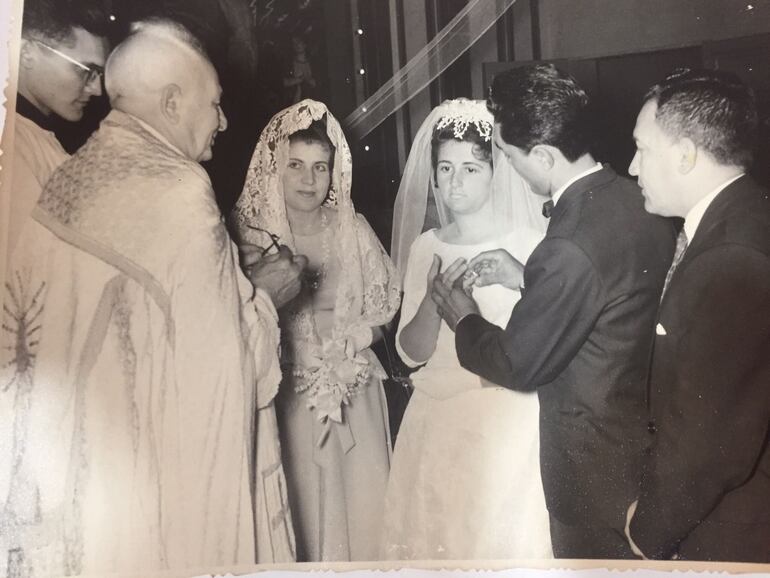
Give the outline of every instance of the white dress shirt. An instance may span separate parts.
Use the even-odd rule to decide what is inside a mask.
[[[596,165],[589,169],[578,174],[570,179],[552,194],[551,198],[555,206],[560,198],[566,190],[567,188],[580,179],[584,177],[599,171],[603,168],[602,164],[597,162]]]
[[[718,194],[739,178],[746,173],[740,173],[721,184],[692,207],[685,217],[684,228],[689,243],[691,243],[699,225],[705,213]]]

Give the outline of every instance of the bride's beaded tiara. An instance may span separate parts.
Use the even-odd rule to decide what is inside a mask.
[[[481,137],[487,142],[491,140],[493,127],[493,115],[487,110],[485,102],[462,98],[445,101],[441,106],[441,116],[434,130],[439,130],[452,125],[454,137],[458,139],[462,139],[468,127],[473,124]]]

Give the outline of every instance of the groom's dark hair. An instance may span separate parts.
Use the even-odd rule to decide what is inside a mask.
[[[590,151],[591,131],[588,96],[571,76],[549,64],[518,67],[496,75],[491,86],[487,105],[500,129],[500,135],[503,141],[529,153],[535,145],[548,145],[559,149],[568,161],[573,162]]]

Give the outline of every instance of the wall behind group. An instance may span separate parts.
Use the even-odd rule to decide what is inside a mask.
[[[592,58],[695,45],[710,41],[741,37],[770,32],[770,0],[517,0],[513,7],[513,44],[515,48],[514,60],[531,60],[533,55],[531,20],[531,1],[535,1],[539,24],[541,59]],[[500,53],[497,39],[498,29],[502,24],[502,19],[469,49],[471,66],[473,98],[484,98],[486,90],[481,78],[481,65],[485,62],[505,60],[505,55]],[[405,21],[407,39],[425,38],[424,2],[410,0],[405,4],[412,13]],[[421,13],[423,18],[414,18],[415,13]]]
[[[741,37],[770,31],[770,0],[539,0],[541,50],[543,59],[597,57],[700,44],[707,41]]]

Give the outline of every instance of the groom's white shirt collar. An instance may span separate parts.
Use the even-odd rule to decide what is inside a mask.
[[[564,184],[551,196],[551,200],[552,200],[555,206],[567,188],[580,179],[584,177],[599,171],[603,168],[602,164],[597,162],[595,166],[587,170],[582,172],[575,176],[570,179]]]

